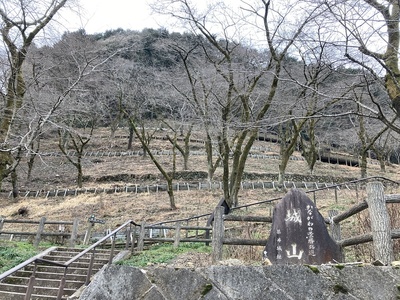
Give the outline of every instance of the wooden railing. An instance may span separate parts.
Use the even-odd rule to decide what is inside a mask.
[[[167,221],[153,224],[147,224],[143,222],[139,225],[131,220],[107,235],[94,245],[98,244],[114,235],[129,224],[130,228],[129,233],[125,234],[126,240],[126,245],[131,245],[133,252],[136,246],[138,251],[143,251],[145,242],[154,243],[166,242],[171,243],[178,247],[180,242],[196,242],[209,244],[212,243],[213,247],[213,254],[214,260],[221,256],[220,251],[223,245],[249,245],[262,246],[266,244],[267,239],[229,239],[224,237],[224,222],[235,221],[245,222],[272,223],[272,216],[261,217],[251,216],[223,215],[224,207],[217,207],[213,213],[205,214],[183,219]],[[371,241],[373,240],[373,233],[359,236],[342,239],[340,235],[340,223],[350,217],[368,208],[367,200],[362,203],[355,205],[347,211],[340,213],[330,211],[329,216],[325,219],[325,223],[331,227],[331,235],[341,247],[346,247]],[[382,177],[374,177],[346,183],[323,187],[305,192],[312,193],[325,189],[339,189],[343,187],[347,187],[351,184],[366,183],[372,180],[382,180],[397,184],[399,184]],[[233,208],[232,211],[235,211],[266,203],[271,203],[281,199],[279,196],[278,198],[266,200]],[[204,219],[204,223],[211,215],[218,216],[221,221],[213,221],[211,226],[200,226],[200,220]],[[385,203],[400,203],[400,195],[386,195],[384,199]],[[400,229],[395,228],[391,230],[391,238],[400,238]],[[158,236],[152,234],[156,229],[163,233]],[[196,221],[196,225],[189,224]]]
[[[173,242],[175,246],[179,246],[179,242],[191,242],[212,243],[213,249],[213,260],[216,261],[222,259],[222,245],[240,245],[265,246],[268,239],[237,239],[225,237],[225,229],[228,227],[225,223],[230,221],[243,222],[272,223],[272,216],[263,217],[257,216],[240,216],[232,214],[224,215],[225,208],[219,205],[212,214],[206,214],[197,217],[215,216],[211,226],[206,227],[192,226],[182,226],[181,224],[186,222],[186,224],[197,219],[194,217],[172,221],[168,221],[169,226],[159,224],[150,225],[142,224],[140,231],[158,229],[173,230],[175,235],[168,237],[164,236],[156,238],[146,238],[143,234],[139,235],[139,240],[138,245],[142,245],[144,241],[163,242]],[[373,233],[342,239],[340,233],[340,223],[352,216],[368,208],[368,202],[379,200],[374,199],[368,199],[361,203],[353,206],[348,210],[339,214],[338,212],[332,210],[328,212],[329,217],[325,218],[325,222],[330,228],[332,237],[342,248],[373,241]],[[383,201],[386,203],[400,203],[400,194],[385,195]],[[276,201],[282,198],[278,198],[268,200],[233,208],[232,211],[238,210],[263,203]],[[181,230],[189,230],[196,231],[196,235],[189,238],[181,239],[182,235]],[[390,238],[395,239],[400,238],[400,229],[394,228],[390,230]],[[212,233],[212,239],[209,234],[206,237],[198,238],[197,231],[208,233]],[[371,178],[367,180],[357,180],[352,183],[369,182]],[[337,185],[329,188],[339,188],[341,184]],[[325,188],[320,188],[309,192],[314,192]],[[378,213],[370,210],[370,215]],[[383,179],[379,177],[373,179]],[[143,249],[138,246],[139,250]]]
[[[16,220],[10,219],[0,218],[0,235],[10,235],[10,240],[15,236],[30,236],[34,237],[33,244],[37,247],[44,236],[45,237],[59,237],[65,239],[69,239],[69,246],[73,248],[76,243],[78,232],[78,227],[79,221],[76,217],[73,221],[47,221],[45,216],[38,220]],[[5,224],[24,224],[28,226],[31,225],[37,225],[37,231],[30,231],[26,230],[22,231],[10,230],[3,230]],[[45,231],[45,225],[55,225],[59,228],[51,231]],[[70,228],[66,228],[68,225]]]
[[[132,237],[132,226],[138,226],[133,220],[128,220],[122,225],[95,243],[64,263],[61,263],[48,260],[41,258],[50,252],[54,250],[55,247],[47,249],[47,250],[41,253],[0,275],[0,281],[5,278],[22,269],[28,265],[34,263],[34,267],[33,272],[29,280],[25,299],[30,299],[35,281],[35,276],[37,265],[50,265],[63,267],[64,271],[61,278],[57,296],[57,300],[61,300],[68,272],[68,268],[85,254],[90,254],[90,261],[86,276],[85,285],[89,284],[92,273],[93,264],[96,254],[96,248],[110,240],[111,240],[111,249],[108,263],[111,264],[113,259],[117,233],[124,229],[126,233],[126,244],[125,249],[128,250],[130,246],[133,252],[134,244]]]

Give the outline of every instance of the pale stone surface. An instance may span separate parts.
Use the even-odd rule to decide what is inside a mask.
[[[226,300],[231,299],[271,300],[330,299],[334,300],[345,299],[385,300],[396,299],[400,294],[398,287],[400,283],[400,269],[392,267],[356,266],[340,266],[320,265],[311,267],[299,265],[286,266],[282,265],[262,266],[214,266],[203,268],[173,268],[169,267],[142,269],[132,267],[111,265],[106,268],[83,292],[80,299],[87,300],[105,300],[136,299],[159,300],[216,299]]]

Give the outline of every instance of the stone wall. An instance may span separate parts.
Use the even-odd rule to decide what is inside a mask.
[[[119,300],[124,299],[162,300],[219,299],[226,300],[231,299],[254,300],[262,299],[281,300],[289,299],[293,300],[308,299],[314,300],[339,299],[391,300],[400,298],[400,269],[395,267],[356,266],[330,265],[308,266],[301,265],[241,266],[214,266],[196,269],[163,267],[142,269],[126,266],[110,265],[104,269],[82,293],[80,299],[87,300]]]

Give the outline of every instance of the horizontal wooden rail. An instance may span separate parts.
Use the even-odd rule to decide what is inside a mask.
[[[179,239],[179,242],[183,242],[204,243],[211,243],[212,241],[212,239],[202,238],[198,238],[192,237],[194,238],[183,238]],[[177,241],[173,238],[145,238],[142,240],[150,242],[162,242],[173,243]]]
[[[181,226],[180,228],[184,230],[210,230],[213,228],[210,226],[203,226],[205,227],[197,226]],[[151,225],[147,225],[146,224],[145,229],[160,229],[160,230],[164,229],[171,230],[176,229],[176,226],[165,226]]]
[[[272,221],[272,217],[270,216],[262,217],[264,216],[250,216],[232,215],[225,215],[224,218],[225,221],[230,221],[249,222],[258,222],[271,223]]]
[[[228,238],[224,238],[223,240],[223,244],[226,245],[234,245],[253,246],[265,246],[267,243],[267,239],[240,239]]]
[[[32,220],[17,220],[7,219],[3,219],[2,223],[3,222],[6,223],[25,224],[38,224],[40,223],[39,219],[38,221]],[[46,221],[45,224],[48,225],[73,225],[73,222],[71,221]],[[1,218],[0,220],[1,222]]]
[[[0,234],[17,235],[22,236],[26,235],[27,236],[36,236],[37,234],[37,232],[26,232],[8,231],[0,231]],[[66,237],[70,237],[71,235],[71,233],[63,232],[56,233],[48,232],[43,232],[39,234],[42,236],[55,236]]]
[[[344,239],[336,242],[341,246],[344,247],[346,247],[361,244],[374,241],[373,240],[372,232],[367,234],[359,235],[357,236],[346,239]],[[400,229],[393,229],[391,233],[392,240],[393,239],[399,239],[400,237]]]

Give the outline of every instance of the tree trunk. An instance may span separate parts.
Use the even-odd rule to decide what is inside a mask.
[[[361,179],[362,178],[366,178],[367,176],[367,152],[363,151],[361,155],[360,162]]]
[[[169,178],[167,178],[167,192],[169,196],[170,206],[170,207],[172,210],[176,210],[177,208],[175,202],[174,194],[173,189],[173,178],[171,177]]]
[[[279,165],[278,183],[279,185],[283,185],[286,175],[285,177],[285,172],[287,165],[288,159],[286,155],[284,156],[286,157],[281,157],[281,163]]]
[[[77,179],[77,186],[80,188],[82,188],[83,184],[83,173],[81,159],[82,161],[82,153],[78,153],[78,157],[76,167],[78,172]]]
[[[301,134],[300,135],[301,154],[303,156],[307,163],[310,175],[311,174],[313,174],[315,165],[318,158],[317,148],[315,134],[315,121],[310,119],[309,123],[310,123],[308,127],[308,141],[305,140]]]
[[[14,199],[18,198],[19,193],[18,186],[18,178],[17,173],[15,169],[13,169],[11,173],[12,191],[12,196]]]
[[[10,173],[9,167],[12,165],[12,157],[10,153],[5,151],[0,151],[0,191],[1,189],[2,182]]]
[[[212,142],[210,137],[207,133],[207,137],[205,143],[205,147],[207,158],[207,166],[208,176],[207,180],[210,182],[212,181],[213,177],[213,176],[218,165],[220,164],[221,160],[221,156],[218,157],[214,163],[213,158],[213,151]]]
[[[381,172],[385,173],[386,171],[386,167],[385,160],[383,159],[381,160],[380,161],[380,168]]]
[[[185,136],[184,141],[184,147],[183,156],[184,164],[183,168],[186,172],[189,169],[188,164],[190,152],[190,141],[191,131],[193,127],[192,124],[189,130]]]
[[[380,261],[386,265],[390,265],[393,259],[393,250],[391,238],[391,229],[390,218],[386,208],[386,204],[385,200],[383,183],[379,182],[372,182],[367,184],[367,203],[369,208],[369,212],[371,221],[371,227],[373,238],[373,245],[374,249],[375,259]]]
[[[36,147],[34,147],[34,143],[31,144],[31,153],[29,154],[29,158],[27,163],[28,167],[27,176],[27,181],[30,181],[34,164],[35,159],[40,148],[40,138],[38,138],[36,143]]]
[[[134,135],[134,131],[132,127],[133,126],[129,126],[129,132],[128,147],[127,149],[130,150],[132,150],[133,139]]]

